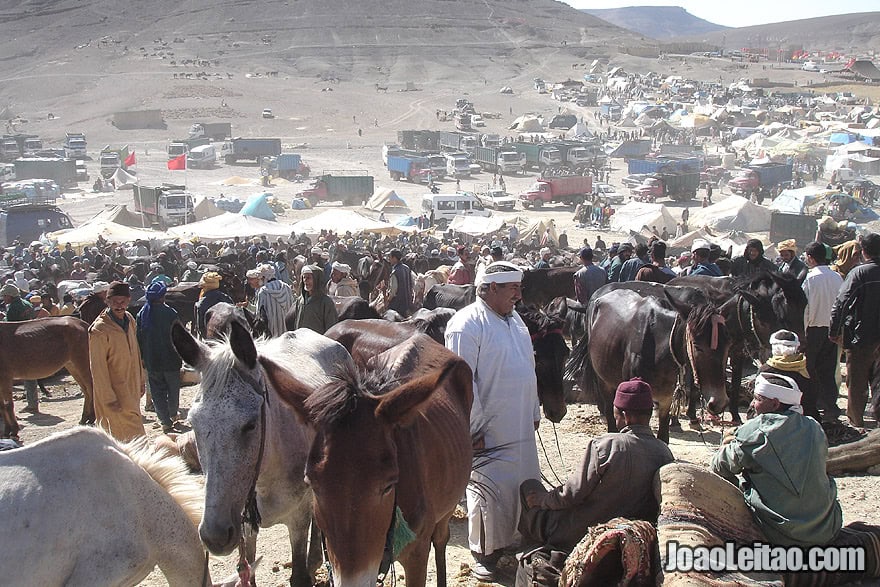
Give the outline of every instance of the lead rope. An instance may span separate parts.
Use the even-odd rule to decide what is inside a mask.
[[[551,462],[541,435],[540,431],[536,431],[540,445],[549,469],[555,478],[558,485],[563,484],[553,467]],[[541,478],[549,485],[556,485],[545,475],[543,471],[541,471]],[[556,440],[558,445],[558,436]],[[554,426],[554,432],[555,430],[555,424]]]

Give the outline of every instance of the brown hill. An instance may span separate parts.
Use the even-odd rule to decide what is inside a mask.
[[[866,12],[829,16],[729,29],[722,31],[688,37],[692,39],[707,40],[732,50],[746,47],[780,49],[786,51],[792,49],[855,52],[880,49],[880,12]]]
[[[621,27],[658,40],[664,40],[672,37],[698,35],[721,30],[728,28],[700,18],[693,15],[683,8],[678,6],[630,6],[621,8],[599,9],[582,9],[582,11]]]

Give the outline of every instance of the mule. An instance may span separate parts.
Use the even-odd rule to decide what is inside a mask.
[[[308,329],[300,329],[277,338],[255,342],[245,328],[233,320],[227,342],[208,346],[197,340],[177,323],[172,330],[172,342],[183,360],[202,373],[201,391],[189,412],[202,468],[206,475],[205,515],[198,529],[203,542],[212,553],[226,555],[241,544],[242,532],[242,513],[251,502],[253,493],[262,528],[281,523],[288,527],[292,556],[291,586],[311,586],[320,557],[318,541],[314,535],[308,549],[312,493],[302,475],[313,433],[298,421],[293,411],[280,400],[275,386],[268,381],[258,358],[269,357],[273,362],[295,365],[300,379],[314,386],[326,385],[337,369],[354,364],[342,346]],[[257,535],[254,531],[245,537],[244,551],[248,561],[254,561]]]
[[[562,322],[557,318],[549,316],[541,310],[533,307],[527,307],[520,304],[516,309],[529,330],[534,351],[538,398],[546,418],[554,423],[559,423],[567,413],[564,382],[565,366],[570,354],[570,350],[562,333]]]
[[[586,306],[574,299],[565,297],[556,297],[545,308],[546,315],[558,318],[562,321],[562,331],[564,336],[571,342],[572,346],[576,345],[578,340],[582,337],[585,331],[585,327]]]
[[[209,340],[217,339],[228,336],[233,321],[237,322],[256,337],[260,336],[263,332],[255,332],[256,321],[253,315],[245,308],[240,307],[224,302],[218,302],[207,311],[205,316],[206,328],[206,339]]]
[[[472,285],[438,284],[431,287],[425,295],[422,307],[428,310],[432,310],[440,307],[444,307],[459,310],[474,302],[476,298],[476,286]]]
[[[67,369],[83,392],[84,399],[80,424],[93,424],[95,420],[93,397],[93,385],[89,359],[88,324],[77,318],[67,316],[46,318],[20,322],[0,322],[0,348],[5,349],[0,355],[0,410],[5,430],[4,437],[18,438],[19,428],[14,412],[13,397],[13,380],[35,380],[52,376],[63,368]]]
[[[316,520],[324,534],[335,585],[342,587],[373,587],[395,558],[404,566],[408,587],[425,587],[430,547],[434,547],[438,587],[446,586],[445,548],[450,535],[448,523],[468,483],[473,455],[469,426],[473,375],[466,362],[421,333],[378,356],[377,370],[369,374],[358,373],[351,365],[332,383],[319,388],[303,378],[298,365],[296,373],[269,357],[259,358],[272,385],[283,400],[317,431],[305,470],[314,492]],[[415,536],[398,552],[394,551],[395,536],[404,522]]]
[[[4,540],[0,568],[4,581],[25,587],[55,585],[82,585],[133,586],[138,584],[158,565],[171,587],[211,586],[207,560],[196,529],[201,517],[202,488],[196,478],[189,475],[182,461],[156,449],[144,438],[122,445],[99,429],[79,427],[50,436],[24,448],[0,453],[0,485],[3,489],[0,511],[9,540]]]
[[[532,269],[524,272],[522,280],[522,298],[524,304],[543,307],[556,297],[562,297],[575,298],[573,275],[581,266],[568,266],[566,267],[556,267],[549,269]]]
[[[730,362],[731,366],[731,377],[729,411],[734,423],[740,423],[739,402],[744,364],[749,359],[763,361],[770,355],[770,335],[781,328],[795,332],[803,341],[804,333],[804,316],[807,300],[799,281],[793,276],[776,272],[761,272],[753,275],[736,278],[718,278],[703,276],[690,276],[675,278],[667,285],[681,285],[699,288],[714,303],[725,308],[724,315],[731,338]],[[690,401],[687,414],[693,422],[695,415]]]
[[[676,310],[670,310],[652,297],[643,297],[635,292],[622,289],[612,291],[591,300],[588,308],[586,333],[572,352],[568,367],[576,377],[582,390],[594,390],[600,410],[606,418],[609,432],[616,431],[611,400],[618,384],[634,377],[641,377],[652,386],[653,398],[658,410],[658,438],[668,443],[670,412],[675,388],[681,372],[689,365],[707,403],[707,410],[717,415],[726,407],[725,370],[730,341],[721,313],[710,302],[694,307],[687,303],[673,290],[664,292],[668,302]]]

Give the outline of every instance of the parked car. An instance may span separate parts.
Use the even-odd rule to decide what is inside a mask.
[[[611,204],[623,204],[625,200],[625,196],[617,191],[613,186],[603,183],[597,183],[594,189],[594,193]]]
[[[471,122],[472,126],[477,127],[484,127],[485,123],[482,116],[478,114],[471,114]]]
[[[490,208],[496,210],[514,210],[515,206],[516,198],[503,190],[497,189],[492,189],[485,193],[479,193],[475,194],[482,204],[484,208]]]
[[[262,110],[262,118],[266,119],[270,119],[274,118],[274,115],[272,109],[268,108]]]

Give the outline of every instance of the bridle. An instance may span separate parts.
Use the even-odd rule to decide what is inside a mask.
[[[681,380],[688,364],[693,372],[693,381],[695,386],[700,387],[699,376],[696,366],[695,357],[695,341],[691,326],[685,322],[684,327],[684,349],[686,357],[683,360],[676,356],[676,347],[675,343],[676,337],[676,331],[679,325],[683,321],[680,314],[677,314],[670,335],[669,344],[671,356],[679,368],[679,379]],[[717,313],[713,313],[710,319],[712,323],[711,344],[710,348],[714,351],[718,350],[719,346],[719,328],[726,324],[724,317]]]
[[[261,469],[265,449],[267,412],[269,401],[268,389],[265,380],[261,376],[258,380],[246,373],[239,373],[239,376],[261,396],[262,400],[260,411],[260,441],[258,455],[255,466],[253,479],[241,516],[240,526],[239,553],[239,561],[237,565],[237,570],[242,585],[249,585],[252,571],[246,555],[245,540],[245,535],[256,534],[259,529],[261,518],[256,498],[256,486]]]
[[[744,334],[743,343],[745,352],[755,361],[760,354],[760,350],[764,345],[757,333],[755,325],[754,309],[752,304],[748,302],[742,294],[738,293],[738,297],[736,305],[736,311],[737,325]],[[757,343],[757,347],[753,348],[750,340],[750,336]],[[744,315],[745,305],[748,306],[746,315]]]

